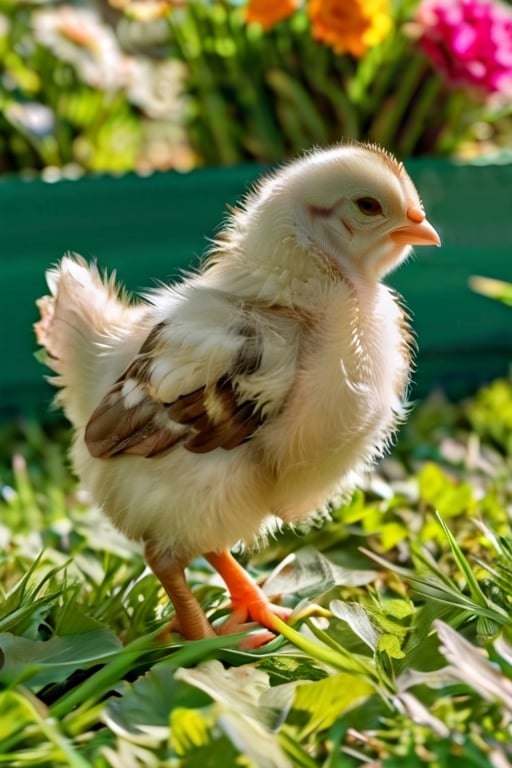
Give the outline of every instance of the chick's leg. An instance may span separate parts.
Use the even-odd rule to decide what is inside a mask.
[[[262,591],[252,580],[249,575],[227,550],[219,553],[212,552],[205,555],[206,559],[224,580],[230,594],[232,606],[232,613],[220,630],[223,635],[241,630],[246,622],[253,621],[274,632],[279,632],[275,627],[274,617],[278,617],[285,620],[289,618],[291,611],[285,608],[273,605]],[[268,641],[272,637],[267,635],[262,642]]]
[[[162,552],[153,542],[147,542],[145,548],[145,557],[147,563],[164,588],[174,606],[176,621],[171,625],[182,634],[185,639],[194,640],[215,636],[215,633],[200,605],[190,590],[186,581],[184,569],[184,564],[171,557],[170,553]]]

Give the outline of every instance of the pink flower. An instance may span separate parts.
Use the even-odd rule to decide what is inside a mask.
[[[486,94],[512,98],[512,9],[501,3],[490,0],[422,0],[415,19],[420,31],[420,47],[453,86],[475,87]]]

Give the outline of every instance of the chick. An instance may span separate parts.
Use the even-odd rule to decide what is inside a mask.
[[[398,296],[380,280],[407,258],[413,245],[440,245],[438,234],[425,217],[420,198],[403,165],[375,145],[345,144],[311,152],[260,181],[238,209],[231,213],[198,272],[175,284],[155,289],[133,303],[117,287],[114,278],[102,278],[97,269],[77,256],[66,256],[47,275],[51,295],[38,300],[42,318],[36,326],[38,341],[46,349],[59,391],[57,398],[74,428],[72,459],[75,471],[96,502],[126,536],[144,542],[146,561],[163,585],[175,608],[175,626],[188,640],[211,636],[215,631],[187,585],[184,570],[192,558],[203,554],[226,582],[234,613],[217,632],[232,632],[250,620],[273,631],[275,616],[287,613],[269,602],[228,550],[240,540],[252,546],[278,521],[297,523],[353,489],[359,477],[384,453],[403,416],[412,355],[410,327]]]

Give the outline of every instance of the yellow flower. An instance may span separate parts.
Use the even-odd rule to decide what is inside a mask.
[[[259,23],[266,31],[278,22],[290,16],[298,7],[300,0],[250,0],[246,10],[246,21]]]
[[[311,22],[313,36],[316,40],[329,44],[337,53],[349,53],[356,57],[362,57],[368,49],[376,45],[390,33],[392,27],[391,10],[389,0],[309,0],[308,11]]]

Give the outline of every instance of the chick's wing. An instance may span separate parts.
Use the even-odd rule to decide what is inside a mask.
[[[188,451],[206,453],[217,448],[231,450],[250,438],[267,420],[277,414],[285,402],[296,372],[301,328],[295,319],[278,308],[257,309],[220,292],[203,290],[172,307],[163,320],[155,324],[138,353],[103,398],[90,418],[85,431],[85,441],[91,454],[98,458],[108,458],[124,453],[153,457],[181,442]]]

